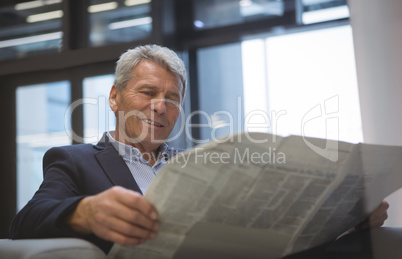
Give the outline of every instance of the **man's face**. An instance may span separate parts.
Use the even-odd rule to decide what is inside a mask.
[[[180,112],[180,105],[182,101],[182,95],[183,87],[179,79],[159,65],[151,61],[143,60],[132,71],[133,76],[124,89],[120,91],[113,86],[111,91],[109,100],[111,108],[117,114],[117,120],[116,133],[120,140],[129,145],[133,145],[143,151],[154,151],[162,143],[166,140],[173,129]]]

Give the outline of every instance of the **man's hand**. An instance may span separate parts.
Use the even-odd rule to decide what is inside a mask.
[[[387,210],[389,207],[389,205],[387,201],[383,200],[379,206],[375,211],[370,214],[368,218],[357,226],[360,229],[364,229],[377,227],[381,227],[384,223],[385,221],[388,217]]]
[[[74,230],[82,234],[89,234],[93,233],[99,237],[123,245],[137,245],[156,237],[159,226],[156,209],[140,194],[131,190],[126,189],[122,187],[115,186],[103,192],[93,196],[89,196],[81,200],[76,209],[67,220],[67,224]]]

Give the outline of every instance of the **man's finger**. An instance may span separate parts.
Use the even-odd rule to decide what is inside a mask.
[[[373,217],[378,217],[378,218],[382,217],[383,214],[387,212],[387,210],[389,207],[389,205],[387,201],[383,200],[379,206],[377,208],[371,215]]]
[[[115,232],[119,234],[120,235],[125,236],[129,239],[135,238],[141,240],[147,240],[156,238],[157,235],[155,231],[145,229],[136,225],[131,224],[125,221],[121,220],[117,218],[111,218],[102,226],[105,228],[109,229],[109,231]]]
[[[138,210],[135,210],[129,207],[128,207],[124,204],[117,204],[116,207],[111,213],[112,216],[129,224],[138,226],[145,229],[152,231],[157,231],[158,229],[158,225],[159,225],[156,220],[153,220],[148,217]]]
[[[157,220],[158,217],[157,212],[153,205],[149,202],[140,194],[131,190],[125,189],[121,187],[113,187],[111,190],[115,196],[118,201],[124,204],[131,209],[140,211],[141,213],[152,220]]]

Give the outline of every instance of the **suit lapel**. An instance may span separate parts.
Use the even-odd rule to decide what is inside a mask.
[[[95,153],[95,157],[101,166],[105,173],[113,184],[114,185],[122,186],[122,187],[133,190],[137,192],[142,193],[125,162],[115,149],[107,141],[104,145],[100,145],[94,146],[98,148],[103,147],[99,152]]]

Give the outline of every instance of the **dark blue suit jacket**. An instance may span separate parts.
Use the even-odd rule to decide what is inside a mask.
[[[76,207],[81,199],[87,196],[97,194],[115,185],[117,185],[142,193],[127,166],[122,158],[110,143],[106,134],[104,135],[97,145],[88,144],[84,144],[52,148],[45,153],[43,160],[43,165],[44,179],[39,189],[25,207],[17,214],[12,223],[10,229],[10,237],[14,239],[37,238],[64,237],[76,237],[85,239],[95,244],[107,253],[111,249],[112,243],[99,238],[94,235],[81,235],[68,228],[64,223],[66,218]],[[175,154],[176,150],[168,149],[169,157]]]

